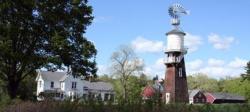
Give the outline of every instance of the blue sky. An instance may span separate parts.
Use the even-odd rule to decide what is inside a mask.
[[[244,72],[245,63],[250,60],[250,11],[250,0],[177,0],[99,0],[89,0],[89,4],[93,6],[95,19],[92,24],[89,26],[85,35],[89,40],[93,41],[98,51],[97,60],[99,71],[98,70],[99,75],[104,73],[109,74],[110,58],[113,52],[121,45],[131,45],[135,50],[139,58],[143,58],[145,65],[145,73],[152,77],[156,75],[156,74],[163,78],[165,67],[163,63],[164,54],[163,52],[166,45],[166,37],[165,33],[171,30],[170,19],[168,12],[168,7],[172,4],[177,2],[183,5],[186,9],[190,11],[190,14],[182,17],[181,20],[181,27],[187,34],[185,38],[185,45],[189,47],[189,51],[185,58],[186,60],[186,66],[188,74],[205,73],[214,78],[224,78],[227,76],[239,76],[240,73]]]

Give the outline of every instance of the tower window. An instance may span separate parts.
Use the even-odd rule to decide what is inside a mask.
[[[179,68],[179,72],[178,70],[179,74],[178,72],[179,76],[180,77],[184,76],[182,74],[182,68]]]

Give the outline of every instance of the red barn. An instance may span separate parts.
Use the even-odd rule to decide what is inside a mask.
[[[154,97],[154,96],[157,97],[162,98],[162,94],[164,91],[162,83],[162,81],[159,81],[155,80],[155,84],[151,85],[147,85],[143,90],[142,93],[143,99],[146,99],[144,100],[149,99],[150,99]]]
[[[153,87],[148,85],[148,86],[145,87],[142,92],[143,99],[150,99],[152,96],[153,98],[153,96],[155,93],[155,91]]]
[[[237,95],[228,93],[207,93],[205,94],[206,96],[207,102],[213,104],[228,103],[245,103],[246,101],[246,99],[242,96]]]

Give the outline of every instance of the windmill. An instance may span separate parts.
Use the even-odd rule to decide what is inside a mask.
[[[174,29],[173,29],[166,34],[167,36],[167,48],[165,52],[166,55],[165,60],[166,69],[165,76],[164,88],[165,90],[165,102],[168,103],[188,103],[188,95],[187,80],[185,66],[184,56],[187,52],[186,48],[184,46],[184,39],[185,33],[179,28],[181,15],[184,15],[188,13],[180,4],[174,4],[170,6],[168,11],[171,18],[171,23],[174,27]]]

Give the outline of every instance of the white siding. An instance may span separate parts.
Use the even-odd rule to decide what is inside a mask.
[[[36,80],[37,82],[37,94],[38,96],[40,92],[44,92],[46,90],[60,90],[60,93],[64,93],[64,99],[68,97],[70,97],[70,95],[74,95],[80,97],[82,97],[83,94],[88,94],[88,90],[84,90],[84,87],[88,87],[89,90],[93,90],[97,92],[97,94],[101,94],[102,99],[104,99],[105,95],[105,93],[110,93],[108,94],[113,93],[112,89],[110,92],[108,91],[102,91],[98,89],[98,90],[89,85],[95,84],[85,80],[81,80],[81,78],[72,78],[74,77],[70,75],[68,76],[67,76],[65,80],[61,81],[59,80],[55,81],[54,79],[53,83],[54,81],[54,88],[51,88],[51,82],[48,78],[48,80],[43,80],[41,76],[38,76]],[[76,82],[76,88],[72,88],[72,82]],[[39,81],[41,81],[42,82],[41,87],[38,85]],[[39,99],[37,100],[43,100],[41,99],[37,98]]]
[[[37,84],[37,95],[39,95],[39,93],[44,91],[44,82],[40,77],[37,81],[37,83],[41,82],[41,88],[39,84]]]

